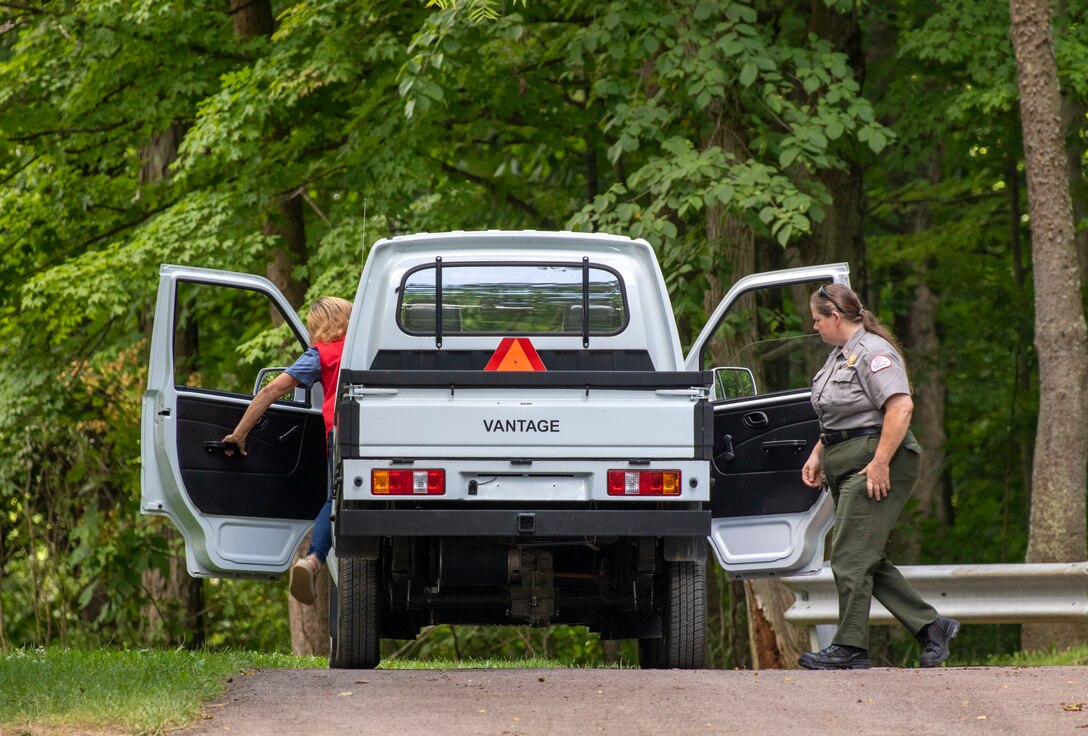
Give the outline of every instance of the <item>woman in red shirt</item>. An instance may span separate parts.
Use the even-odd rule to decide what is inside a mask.
[[[307,324],[312,346],[299,357],[291,367],[264,386],[255,396],[233,432],[222,439],[235,445],[244,456],[246,438],[259,419],[277,398],[301,385],[307,388],[320,381],[324,392],[322,410],[327,437],[334,424],[339,369],[346,331],[352,307],[351,302],[337,297],[324,296],[318,299],[308,313]],[[290,593],[302,603],[309,605],[315,601],[315,579],[332,547],[331,515],[331,498],[327,500],[316,518],[309,548],[306,555],[296,562],[291,572]]]

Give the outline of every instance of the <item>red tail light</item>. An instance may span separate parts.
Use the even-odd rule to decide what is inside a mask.
[[[430,469],[426,470],[372,470],[371,491],[373,495],[443,495],[445,490],[445,471],[441,469]]]
[[[607,478],[608,486],[608,495],[630,496],[634,495],[647,496],[673,496],[680,495],[681,483],[681,473],[677,470],[609,470]]]

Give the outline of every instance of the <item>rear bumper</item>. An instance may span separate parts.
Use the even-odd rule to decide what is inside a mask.
[[[445,537],[572,538],[626,536],[679,537],[707,537],[710,533],[711,516],[708,510],[491,510],[478,508],[462,510],[438,509],[341,509],[337,514],[336,538],[440,536]]]

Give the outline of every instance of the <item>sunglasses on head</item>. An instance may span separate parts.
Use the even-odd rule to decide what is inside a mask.
[[[818,290],[817,294],[821,297],[829,301],[833,301],[827,292],[824,285],[821,285]]]

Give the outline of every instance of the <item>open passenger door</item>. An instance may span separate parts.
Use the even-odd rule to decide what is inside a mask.
[[[189,575],[215,577],[271,577],[283,572],[327,497],[326,456],[320,385],[277,399],[248,436],[246,456],[236,452],[230,457],[214,445],[233,430],[256,392],[255,382],[270,372],[265,366],[289,366],[308,346],[307,332],[286,300],[269,280],[253,275],[165,265],[161,267],[149,364],[148,388],[143,399],[141,425],[141,512],[168,517],[184,536]]]
[[[812,572],[822,567],[825,537],[834,519],[831,494],[803,485],[800,471],[819,437],[818,420],[810,404],[811,380],[831,349],[812,331],[809,298],[823,283],[849,284],[849,267],[843,263],[751,275],[738,281],[719,304],[685,360],[687,370],[729,369],[716,372],[712,399],[714,410],[711,505],[712,523],[710,542],[720,563],[733,579]]]

